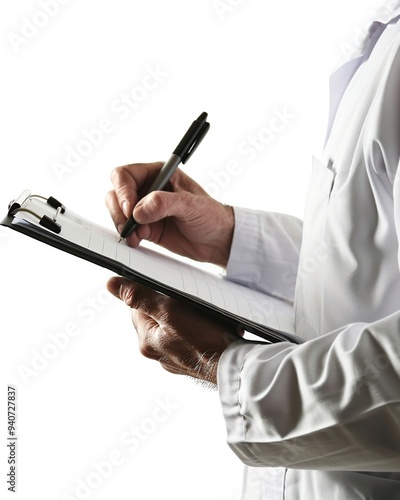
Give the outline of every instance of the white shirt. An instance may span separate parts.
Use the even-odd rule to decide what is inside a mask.
[[[400,215],[400,61],[400,4],[399,0],[388,3],[373,25],[361,54],[340,68],[332,77],[334,95],[331,100],[331,116],[323,159],[315,160],[303,223],[291,216],[235,208],[236,226],[227,273],[228,278],[293,302],[296,316],[296,333],[308,341],[301,345],[286,343],[268,345],[237,342],[227,348],[219,362],[218,383],[230,447],[246,465],[242,500],[400,499],[400,260],[399,255]]]

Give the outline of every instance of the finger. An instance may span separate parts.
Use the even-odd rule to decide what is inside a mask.
[[[146,357],[160,362],[164,369],[176,374],[182,374],[186,373],[183,365],[177,360],[173,359],[174,357],[170,352],[168,357],[163,348],[163,342],[161,342],[158,333],[160,328],[158,323],[152,318],[139,310],[131,309],[132,321],[138,336],[139,348],[141,354]]]
[[[136,248],[143,239],[150,240],[152,232],[151,228],[146,224],[142,225],[138,225],[136,228],[126,239],[128,246],[133,247],[131,248]]]
[[[157,347],[156,338],[154,334],[159,326],[155,320],[141,310],[131,309],[132,322],[138,336],[139,345],[139,349],[142,355],[148,358],[158,361],[162,355]],[[120,288],[124,286],[124,282],[128,281],[131,286],[134,283],[121,278],[116,277],[110,279],[107,284],[108,290],[114,295],[122,300],[124,296],[124,291]]]
[[[106,205],[110,213],[112,219],[118,232],[120,233],[127,220],[126,216],[123,213],[117,199],[116,194],[114,190],[113,190],[106,194]]]
[[[198,211],[198,198],[191,194],[183,191],[178,193],[163,191],[154,191],[140,200],[134,208],[133,215],[136,221],[140,224],[152,224],[168,217],[174,217],[178,219],[183,219],[189,217],[187,216]]]
[[[156,347],[153,342],[153,333],[158,327],[157,322],[152,318],[145,314],[139,310],[131,309],[132,320],[133,324],[138,336],[139,348],[141,354],[146,357],[157,361],[160,359],[161,355],[159,351]]]
[[[154,163],[144,164],[137,163],[115,168],[111,174],[111,178],[119,205],[121,208],[126,218],[127,218],[132,214],[133,208],[144,191],[148,188],[162,166],[162,162],[158,162]]]
[[[114,190],[113,190],[106,194],[106,205],[109,211],[116,228],[120,234],[127,220],[120,207]],[[139,226],[127,239],[128,245],[131,247],[136,248],[139,244],[142,239],[146,239],[149,233],[149,229],[145,226]]]
[[[120,282],[120,278],[116,277],[111,277],[108,281],[106,285],[107,290],[113,295],[120,300],[120,296],[119,291],[121,285]]]
[[[163,295],[135,282],[125,278],[117,277],[112,277],[107,283],[107,289],[115,296],[120,299],[131,308],[135,309],[139,309],[144,313],[156,320],[161,315],[160,311],[163,309],[162,305],[167,298]]]

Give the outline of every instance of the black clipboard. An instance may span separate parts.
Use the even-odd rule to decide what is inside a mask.
[[[250,317],[233,312],[230,308],[205,298],[201,293],[188,292],[180,286],[171,285],[172,274],[167,272],[167,279],[157,279],[125,262],[116,255],[121,252],[130,257],[144,259],[158,265],[162,272],[169,271],[168,265],[172,264],[194,275],[200,276],[200,281],[210,279],[208,273],[169,257],[150,249],[131,249],[123,242],[126,247],[116,246],[115,257],[101,251],[93,250],[90,243],[94,234],[103,232],[104,241],[113,246],[113,238],[118,246],[119,234],[84,219],[68,209],[54,197],[45,197],[31,194],[27,189],[16,199],[10,202],[7,215],[0,224],[39,241],[102,267],[166,295],[192,305],[218,318],[223,318],[233,330],[243,329],[270,343],[286,341],[298,344],[303,343],[302,339],[293,334],[254,320]],[[223,277],[212,276],[212,280],[230,288],[239,296],[245,297],[250,291],[245,286],[226,281]],[[73,231],[85,239],[89,238],[89,244],[82,245],[65,236]],[[262,294],[271,307],[272,300],[279,304],[278,299],[274,299]],[[259,292],[251,292],[259,297]],[[98,243],[102,244],[100,237]]]

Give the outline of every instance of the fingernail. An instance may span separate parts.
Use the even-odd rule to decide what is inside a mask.
[[[123,201],[121,205],[122,210],[126,218],[129,218],[128,209],[128,205],[126,201]]]

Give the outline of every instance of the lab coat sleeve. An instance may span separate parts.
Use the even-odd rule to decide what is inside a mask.
[[[400,312],[373,324],[356,323],[300,345],[282,343],[270,345],[254,344],[238,341],[227,348],[221,357],[218,369],[218,386],[228,431],[228,443],[237,456],[247,465],[326,470],[400,471]]]
[[[250,344],[240,340],[229,346],[220,359],[218,370],[218,384],[223,410],[227,425],[229,445],[242,461],[251,466],[282,466],[301,469],[369,471],[400,471],[400,300],[399,296],[399,310],[386,317],[370,323],[353,323],[299,345],[281,343],[272,345]],[[395,229],[393,244],[399,246],[400,224],[400,182],[399,175],[400,141],[399,137],[400,125],[400,53],[383,81],[385,87],[377,113],[376,128],[366,134],[365,155],[388,192],[387,206],[394,211]]]
[[[226,278],[241,284],[287,301],[292,303],[294,292],[302,234],[302,221],[295,217],[284,214],[265,212],[235,207],[235,227],[231,251],[226,272]]]

